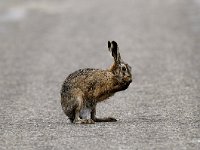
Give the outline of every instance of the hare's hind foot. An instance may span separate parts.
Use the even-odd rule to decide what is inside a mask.
[[[116,122],[118,120],[116,119],[111,117],[108,117],[104,118],[94,118],[93,120],[96,122]]]
[[[75,124],[95,124],[95,122],[91,119],[76,119],[72,122]]]
[[[115,122],[118,120],[112,117],[98,118],[96,116],[96,105],[91,112],[91,117],[93,121],[98,122]]]

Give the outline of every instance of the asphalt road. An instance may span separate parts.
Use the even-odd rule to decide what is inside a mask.
[[[0,2],[0,150],[18,149],[23,150],[35,149],[39,150],[62,149],[143,149],[159,149],[196,150],[200,149],[200,43],[200,0],[168,0],[164,1],[156,0],[128,0],[122,1],[110,0],[92,1],[86,0],[82,1],[64,0],[33,1],[21,0],[6,0]],[[80,68],[90,67],[95,68],[106,68],[111,65],[112,59],[107,49],[107,40],[113,40],[118,41],[122,58],[133,67],[134,80],[127,91],[118,93],[107,101],[98,105],[98,116],[113,116],[119,120],[115,123],[97,123],[93,125],[75,125],[70,123],[62,111],[60,104],[60,86],[68,74]]]

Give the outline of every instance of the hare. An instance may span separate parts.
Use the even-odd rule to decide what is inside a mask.
[[[108,41],[108,48],[112,55],[114,59],[113,65],[109,68],[105,70],[99,69],[90,69],[92,68],[81,69],[69,75],[64,82],[62,86],[61,93],[61,105],[64,112],[68,117],[71,122],[77,124],[92,124],[96,122],[113,122],[117,121],[116,119],[111,117],[103,118],[96,118],[96,107],[97,103],[103,101],[112,96],[118,91],[122,91],[127,89],[132,81],[131,67],[121,59],[117,43],[113,40],[112,42]]]

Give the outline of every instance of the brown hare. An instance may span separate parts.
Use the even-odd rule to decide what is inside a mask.
[[[117,121],[116,119],[111,117],[103,118],[96,118],[96,107],[97,103],[103,101],[112,96],[119,91],[126,90],[132,81],[131,67],[121,59],[117,43],[113,40],[112,42],[108,41],[108,48],[112,55],[114,59],[114,63],[110,68],[106,70],[98,69],[90,69],[92,68],[81,69],[69,75],[64,82],[62,86],[61,93],[61,105],[64,112],[69,118],[71,122],[81,124],[92,124],[96,122],[113,122]]]

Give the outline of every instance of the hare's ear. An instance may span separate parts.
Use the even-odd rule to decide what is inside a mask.
[[[111,52],[113,57],[114,57],[115,63],[120,63],[121,58],[120,55],[117,43],[114,41],[110,42],[109,40],[108,42],[108,48],[110,52]]]

